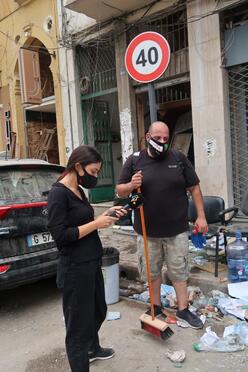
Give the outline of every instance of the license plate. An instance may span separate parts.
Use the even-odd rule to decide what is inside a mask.
[[[29,247],[30,247],[42,244],[48,243],[54,241],[50,233],[48,232],[42,232],[44,233],[39,233],[27,236],[27,242]]]

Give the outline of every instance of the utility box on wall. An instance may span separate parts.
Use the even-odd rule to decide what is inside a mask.
[[[22,103],[29,104],[41,104],[42,102],[41,78],[40,76],[39,53],[35,51],[29,50],[22,47],[19,52],[19,64],[20,76],[22,99]]]

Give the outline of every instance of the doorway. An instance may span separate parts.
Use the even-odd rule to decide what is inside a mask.
[[[119,115],[117,97],[117,93],[112,93],[96,98],[93,100],[83,100],[82,103],[83,128],[84,136],[84,143],[94,146],[102,156],[103,160],[103,166],[99,175],[97,187],[89,192],[89,198],[91,202],[96,203],[113,200],[115,193],[115,186],[117,178],[121,168],[121,149],[120,132]]]

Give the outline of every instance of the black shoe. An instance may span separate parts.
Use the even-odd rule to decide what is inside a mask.
[[[154,305],[154,316],[156,317],[161,316],[165,318],[166,318],[165,314],[162,311],[162,310],[161,306],[157,305]],[[150,315],[151,315],[151,308],[149,308],[145,313],[145,314]]]
[[[203,324],[200,318],[194,314],[187,308],[186,309],[180,310],[177,311],[176,314],[177,319],[183,322],[189,326],[190,327],[195,329],[199,329],[203,328]]]
[[[115,351],[111,348],[100,348],[97,352],[93,353],[89,353],[89,361],[90,363],[96,360],[104,360],[112,358],[115,354]]]

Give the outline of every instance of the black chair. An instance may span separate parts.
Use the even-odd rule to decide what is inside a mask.
[[[241,210],[245,216],[248,216],[248,189],[247,189],[242,199],[241,208]]]
[[[234,216],[238,213],[238,207],[233,207],[225,209],[225,203],[223,198],[216,196],[204,196],[203,198],[205,214],[207,222],[209,226],[209,230],[206,236],[207,240],[215,236],[216,237],[215,254],[215,271],[214,273],[215,277],[218,277],[219,247],[219,237],[220,233],[230,222]],[[192,198],[189,198],[188,215],[188,220],[191,224],[194,224],[197,218],[196,208]],[[224,234],[224,240],[226,237]],[[226,245],[226,239],[225,241],[225,247]],[[229,217],[226,216],[229,215]]]
[[[248,218],[247,220],[248,212],[248,189],[247,189],[242,199],[241,206],[239,210],[239,212],[237,216],[235,214],[235,219],[230,225],[230,223],[222,229],[225,238],[225,242],[227,241],[227,237],[231,237],[235,236],[237,230],[241,231],[242,237],[245,237],[248,241]],[[229,221],[230,222],[234,216],[233,215]]]

